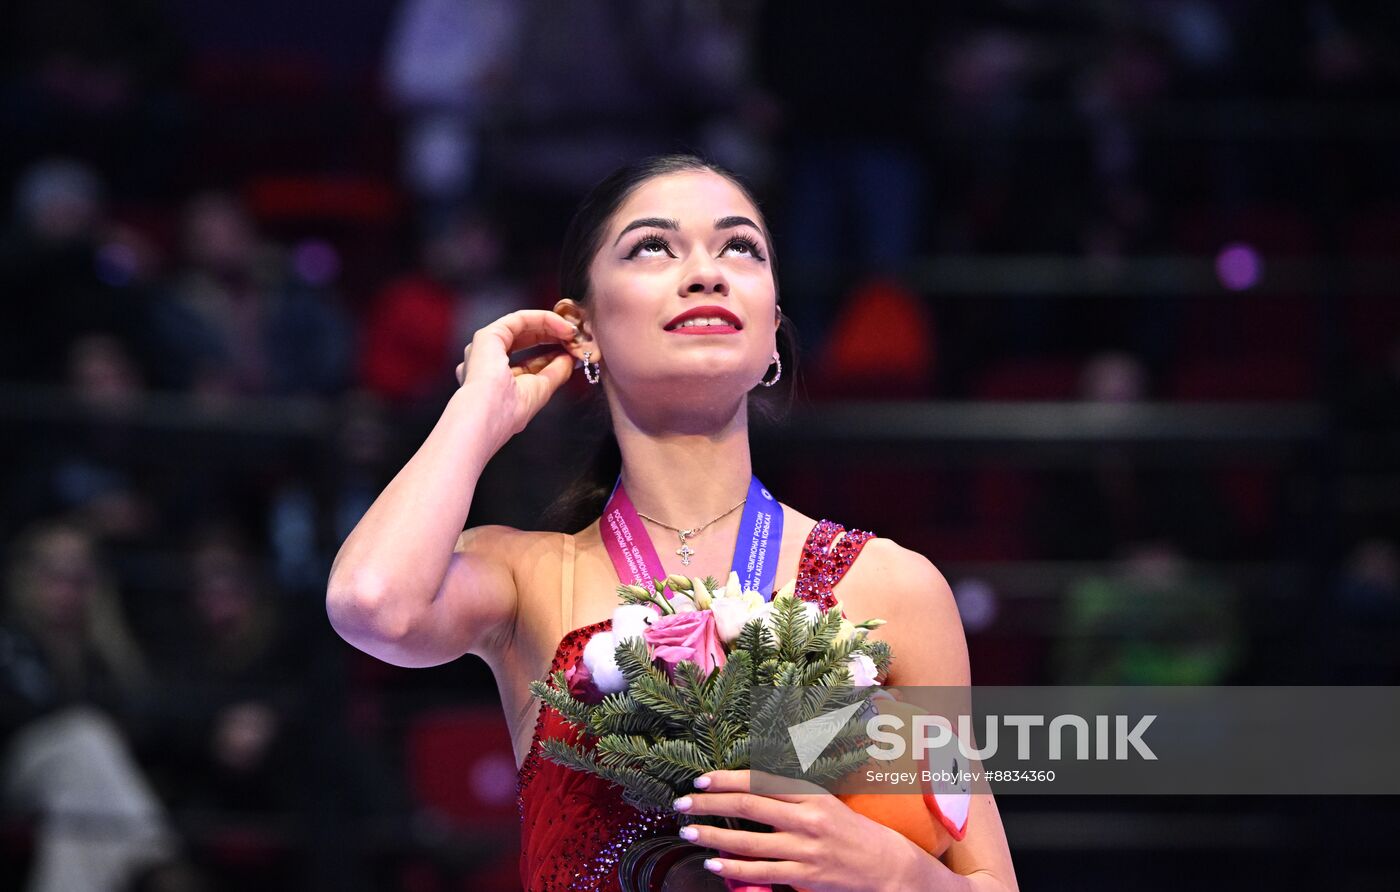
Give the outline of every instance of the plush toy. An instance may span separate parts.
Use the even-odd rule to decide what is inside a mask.
[[[897,831],[934,856],[941,856],[953,842],[964,839],[971,797],[966,783],[949,781],[945,778],[966,767],[955,747],[929,751],[916,760],[912,741],[915,718],[924,712],[916,706],[889,698],[880,698],[874,702],[879,714],[899,716],[903,721],[899,734],[906,740],[905,752],[900,759],[882,760],[872,759],[867,765],[870,769],[888,773],[907,772],[917,780],[918,792],[908,783],[899,787],[908,792],[865,792],[837,793],[838,797],[856,812]]]

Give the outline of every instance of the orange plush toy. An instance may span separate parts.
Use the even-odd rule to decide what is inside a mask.
[[[924,782],[924,772],[957,771],[951,756],[945,757],[946,765],[930,764],[941,760],[938,752],[922,759],[915,759],[910,741],[915,717],[926,713],[916,706],[900,702],[887,695],[876,695],[875,708],[883,715],[898,715],[903,721],[901,737],[906,741],[905,753],[900,759],[880,760],[873,759],[865,766],[871,770],[889,774],[916,778],[922,791],[864,793],[836,793],[837,797],[856,812],[898,832],[935,857],[941,856],[951,844],[964,838],[971,796],[966,789],[945,783]],[[913,783],[900,785],[901,790],[914,787]],[[793,887],[798,892],[808,892],[800,887]]]
[[[920,792],[870,792],[837,793],[838,797],[856,812],[895,830],[934,856],[941,856],[953,842],[964,839],[971,797],[966,784],[927,779],[948,772],[957,773],[956,752],[945,755],[940,751],[932,751],[921,759],[916,759],[909,741],[915,718],[924,713],[918,707],[886,697],[875,700],[876,709],[883,715],[897,715],[902,719],[906,744],[904,755],[899,759],[870,761],[866,767],[892,775],[916,778]],[[915,786],[903,782],[901,790]],[[929,763],[946,761],[947,765]]]

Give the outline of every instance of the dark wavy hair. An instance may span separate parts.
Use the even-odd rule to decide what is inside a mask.
[[[740,177],[718,165],[695,155],[674,154],[649,157],[620,167],[596,185],[581,202],[565,233],[560,258],[560,295],[586,307],[592,299],[589,271],[614,213],[637,188],[654,178],[683,172],[708,171],[730,180],[757,209],[758,201]],[[621,469],[621,455],[606,412],[599,412],[607,429],[586,470],[546,510],[540,521],[543,529],[573,533],[585,527],[600,515]],[[784,372],[779,385],[750,394],[749,411],[771,418],[779,415],[790,406],[797,369],[797,345],[791,321],[783,315],[775,339]],[[769,266],[777,295],[776,253],[764,219],[759,218],[768,249]]]

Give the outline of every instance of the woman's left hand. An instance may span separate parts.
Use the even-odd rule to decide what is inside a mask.
[[[914,874],[918,857],[932,858],[900,834],[852,810],[834,795],[808,782],[770,776],[772,788],[811,790],[806,792],[760,794],[750,792],[751,770],[715,770],[696,780],[701,789],[676,801],[676,811],[692,816],[717,816],[747,820],[772,826],[774,832],[754,832],[697,824],[686,825],[685,831],[695,830],[694,844],[718,850],[723,856],[707,860],[707,867],[717,861],[717,874],[727,879],[757,884],[784,884],[815,892],[866,892],[909,888],[902,880]],[[734,854],[763,860],[742,860]]]

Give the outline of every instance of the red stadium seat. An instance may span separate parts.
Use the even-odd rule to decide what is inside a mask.
[[[903,285],[889,280],[876,280],[859,287],[850,298],[836,320],[820,366],[809,375],[811,392],[822,397],[921,398],[931,396],[936,355],[934,322],[922,299]]]

